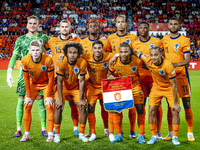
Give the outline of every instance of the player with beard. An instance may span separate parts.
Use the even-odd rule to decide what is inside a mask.
[[[137,36],[133,34],[127,33],[126,28],[127,27],[126,16],[124,15],[120,15],[116,18],[116,22],[117,32],[110,35],[109,36],[107,40],[108,44],[107,51],[110,51],[115,54],[118,53],[119,53],[119,47],[120,43],[125,42],[129,44],[130,46],[137,38]],[[136,114],[136,110],[134,106],[133,109],[129,109],[129,113],[130,129],[130,133],[129,137],[131,138],[135,138],[135,130]],[[121,127],[122,135],[123,135],[122,123],[121,123]],[[121,117],[121,118],[122,119],[124,117]],[[110,116],[108,117],[113,117],[111,116]],[[122,115],[122,113],[120,114]],[[122,120],[120,121],[122,122]]]
[[[139,36],[137,40],[132,43],[131,47],[135,50],[143,53],[144,54],[149,55],[149,49],[154,46],[159,46],[163,51],[163,45],[161,41],[159,39],[149,36],[149,26],[148,22],[144,21],[143,21],[139,23],[138,28]],[[152,87],[153,81],[152,76],[150,71],[142,68],[139,70],[140,82],[141,80],[141,85],[144,95],[144,111],[145,109],[146,101],[149,96]],[[157,110],[157,115],[156,113],[157,121],[157,130],[156,134],[158,139],[162,141],[162,137],[160,131],[161,131],[162,117],[163,115],[162,106],[160,105]],[[144,130],[145,132],[145,127]]]
[[[99,26],[97,22],[96,21],[93,21],[89,22],[89,30],[88,28],[89,33],[89,37],[82,40],[80,42],[83,47],[83,54],[93,54],[92,46],[94,42],[99,40],[100,41],[103,43],[104,47],[104,52],[107,51],[107,40],[102,38],[102,37],[99,36]],[[104,136],[108,136],[109,135],[108,124],[108,114],[105,110],[103,105],[103,101],[104,100],[100,99],[101,112],[102,120],[103,118],[104,128]],[[89,76],[89,73],[87,73],[85,77],[86,81],[85,82],[86,89],[85,87],[85,93],[87,93],[87,88]],[[89,130],[89,132],[85,135],[88,137],[90,137],[92,133],[91,134],[91,130]]]
[[[188,128],[188,132],[187,137],[188,135],[188,141],[195,141],[193,134],[193,115],[190,102],[191,93],[189,75],[187,66],[189,65],[190,61],[190,41],[185,37],[178,32],[180,25],[179,20],[176,18],[171,18],[169,21],[168,27],[170,31],[170,35],[165,35],[162,40],[164,47],[165,54],[166,58],[170,60],[172,62],[175,69],[177,75],[176,76],[178,88],[179,97],[182,98],[183,105],[185,110],[185,116]],[[172,138],[173,133],[172,124],[172,115],[170,109],[168,109],[168,116],[169,134],[162,140],[171,140]]]
[[[71,26],[70,22],[67,20],[62,20],[60,23],[60,25],[59,29],[61,33],[58,37],[54,37],[49,40],[45,45],[46,49],[50,49],[52,51],[52,55],[53,61],[55,65],[54,65],[56,68],[57,62],[58,57],[62,54],[64,54],[63,48],[66,43],[72,41],[76,42],[80,42],[82,40],[78,38],[73,38],[70,34]],[[74,135],[77,136],[78,136],[79,132],[78,131],[78,111],[77,107],[74,103],[73,101],[69,101],[69,104],[71,108],[71,117],[73,122],[74,130]],[[56,94],[57,90],[57,82],[55,82],[55,87],[54,89]],[[55,81],[57,81],[57,76],[55,71]]]

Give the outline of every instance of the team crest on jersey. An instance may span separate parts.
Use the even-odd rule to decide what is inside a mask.
[[[42,71],[46,71],[47,69],[47,67],[46,66],[42,66],[41,69]]]
[[[114,94],[114,98],[116,101],[120,101],[121,99],[121,93],[117,92]]]
[[[79,69],[78,68],[74,68],[74,73],[77,74],[79,73]]]
[[[174,48],[177,50],[179,47],[179,43],[175,43]]]
[[[43,46],[43,40],[41,39],[39,39],[40,42]]]
[[[156,45],[153,44],[151,44],[150,43],[149,48],[151,48]]]
[[[144,54],[142,57],[142,58],[146,58],[148,56]]]
[[[134,72],[138,69],[137,68],[136,66],[132,66],[131,71]]]
[[[165,75],[165,71],[161,70],[160,69],[160,74],[163,75]]]
[[[131,42],[131,40],[130,39],[126,39],[126,43],[130,44]]]
[[[108,63],[106,62],[104,62],[103,65],[104,68],[107,68],[108,67]]]

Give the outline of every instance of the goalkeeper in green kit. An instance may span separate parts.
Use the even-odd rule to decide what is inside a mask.
[[[49,39],[50,38],[46,35],[41,33],[36,32],[39,25],[39,21],[38,17],[34,16],[30,16],[27,20],[28,21],[27,24],[28,33],[20,37],[18,37],[15,43],[15,46],[11,60],[10,60],[7,72],[7,83],[10,88],[12,87],[12,84],[14,81],[12,77],[12,71],[15,65],[17,59],[20,54],[21,54],[21,57],[23,57],[29,54],[29,50],[30,44],[32,40],[39,40],[43,46],[43,48],[45,44]],[[17,90],[18,98],[18,102],[16,110],[17,128],[17,130],[15,134],[14,133],[14,137],[19,137],[22,135],[21,128],[22,120],[23,116],[24,104],[24,100],[26,92],[23,74],[21,66],[20,67],[20,71],[18,79]],[[44,104],[43,94],[40,90],[40,92],[37,97],[37,102],[39,109],[39,113],[41,121],[42,130],[41,134],[46,137],[48,137],[48,135],[46,129],[46,110]]]

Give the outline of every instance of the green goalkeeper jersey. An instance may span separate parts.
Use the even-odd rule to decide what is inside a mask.
[[[13,53],[13,54],[16,58],[16,56],[18,57],[21,53],[21,56],[22,58],[28,54],[29,54],[29,50],[31,41],[35,40],[39,40],[42,44],[42,48],[44,51],[44,46],[46,42],[50,39],[46,34],[40,33],[38,33],[34,36],[29,36],[26,34],[20,37],[18,37],[15,43],[15,47]],[[10,65],[8,66],[13,68],[15,64],[16,60],[14,58],[14,61],[11,57],[11,60],[9,64]]]

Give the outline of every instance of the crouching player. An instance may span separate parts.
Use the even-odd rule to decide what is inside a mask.
[[[85,136],[84,134],[86,123],[87,114],[86,112],[87,104],[85,98],[84,100],[85,79],[85,75],[87,72],[87,63],[84,59],[79,57],[82,53],[83,49],[80,43],[74,42],[67,42],[63,48],[64,54],[64,58],[62,62],[58,63],[56,67],[57,81],[57,91],[55,94],[56,101],[55,106],[54,121],[55,135],[54,142],[58,143],[59,141],[60,143],[60,129],[62,117],[62,113],[64,106],[65,100],[74,101],[74,102],[77,106],[79,109],[79,140],[81,140],[84,142],[88,142],[88,140]],[[79,74],[80,78],[78,79]]]
[[[54,66],[53,61],[51,57],[42,53],[41,45],[40,41],[36,40],[33,40],[30,44],[30,54],[24,57],[23,56],[22,62],[23,68],[22,68],[24,76],[26,91],[26,97],[24,101],[24,117],[23,117],[25,129],[25,133],[20,141],[26,141],[30,140],[30,129],[32,118],[31,112],[32,106],[40,90],[42,90],[44,95],[45,101],[45,105],[47,112],[47,123],[49,132],[48,133],[48,138],[45,142],[53,142],[53,100],[52,96],[54,81]]]
[[[150,97],[149,104],[149,125],[151,132],[152,136],[151,140],[146,143],[149,144],[153,144],[157,142],[156,133],[156,113],[157,109],[160,104],[162,98],[165,97],[167,100],[172,111],[173,136],[172,143],[175,145],[180,145],[180,143],[177,138],[180,124],[180,118],[179,113],[181,108],[178,102],[178,95],[176,79],[176,75],[175,70],[172,64],[168,59],[162,58],[162,52],[161,48],[157,46],[153,46],[150,50],[150,57],[139,52],[135,51],[134,50],[134,54],[144,61],[147,67],[148,67],[152,74],[153,80],[153,85],[150,94],[149,99]]]
[[[129,44],[125,42],[122,42],[119,47],[119,53],[120,59],[117,60],[115,65],[113,66],[109,66],[109,71],[107,77],[109,79],[114,79],[114,75],[113,77],[114,72],[117,72],[119,76],[131,76],[132,80],[132,89],[134,101],[134,104],[136,108],[138,116],[138,121],[139,131],[138,142],[141,143],[145,143],[143,135],[144,129],[144,115],[143,106],[144,100],[139,78],[139,73],[138,75],[139,70],[142,66],[143,62],[136,57],[137,56],[132,55],[132,50]],[[110,133],[112,133],[112,129],[113,123],[117,134],[118,135],[114,137],[114,135],[110,134],[109,136],[111,143],[119,142],[123,140],[121,133],[121,117],[120,113],[109,113],[109,115]],[[132,109],[134,108],[130,109],[129,108],[129,112],[134,110]]]

